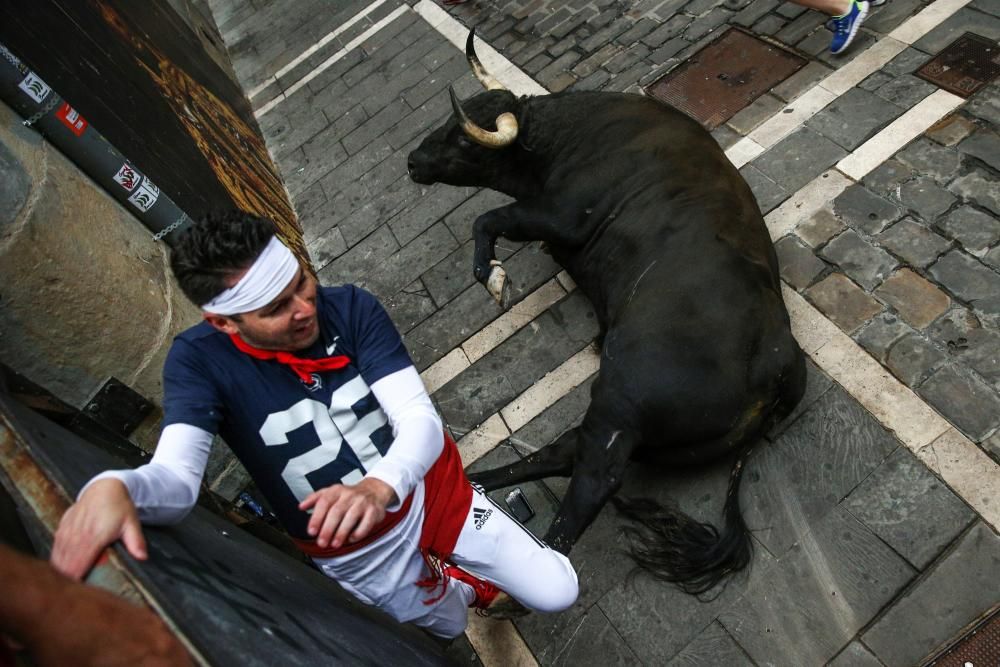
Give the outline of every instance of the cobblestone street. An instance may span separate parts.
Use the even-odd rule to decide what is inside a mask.
[[[472,221],[511,199],[494,191],[414,183],[407,175],[406,155],[451,113],[448,84],[464,99],[482,90],[458,45],[475,26],[485,66],[520,95],[592,90],[641,93],[735,26],[806,59],[805,65],[711,131],[753,190],[776,247],[794,334],[809,358],[807,394],[794,413],[769,433],[748,461],[740,500],[757,546],[752,567],[706,602],[644,576],[630,578],[615,511],[606,508],[569,555],[582,583],[580,598],[567,612],[500,622],[472,616],[467,636],[449,649],[460,665],[910,665],[918,663],[1000,603],[1000,165],[1000,79],[965,98],[916,76],[917,71],[968,31],[994,43],[1000,41],[1000,3],[995,0],[890,0],[874,8],[846,54],[831,56],[827,15],[781,0],[474,0],[452,5],[430,1],[208,0],[235,69],[294,202],[315,269],[324,284],[351,282],[370,290],[385,303],[471,471],[508,463],[543,447],[582,419],[598,364],[597,322],[589,301],[539,244],[499,240],[497,251],[512,282],[512,307],[504,312],[472,275]],[[673,500],[698,520],[719,522],[731,459],[691,471],[630,467],[622,494]],[[568,482],[561,478],[521,485],[536,512],[528,527],[544,534]]]

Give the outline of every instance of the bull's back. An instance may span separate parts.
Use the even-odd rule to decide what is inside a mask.
[[[718,289],[726,289],[727,282],[746,284],[746,276],[740,271],[718,271],[714,268],[742,262],[749,273],[762,274],[771,290],[778,287],[774,250],[751,190],[709,133],[696,122],[673,108],[646,97],[623,94],[595,93],[569,93],[551,100],[557,109],[571,100],[575,109],[588,109],[591,113],[567,130],[544,190],[551,196],[565,198],[567,210],[580,198],[593,200],[589,215],[597,219],[583,221],[594,230],[586,244],[556,255],[594,299],[607,305],[609,320],[632,287],[637,275],[656,263],[673,268],[674,290],[697,291],[709,284]]]
[[[593,301],[607,330],[601,371],[611,385],[642,387],[634,407],[647,430],[663,432],[669,424],[678,445],[730,435],[752,407],[777,402],[780,377],[794,373],[802,358],[789,331],[787,315],[782,302],[773,247],[751,190],[708,132],[681,112],[644,97],[582,93],[578,106],[591,109],[592,115],[573,130],[582,134],[568,145],[547,192],[575,197],[595,191],[594,215],[603,216],[587,244],[557,256]]]

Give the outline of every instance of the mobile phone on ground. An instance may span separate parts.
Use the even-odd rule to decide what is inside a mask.
[[[513,516],[521,523],[525,523],[534,516],[534,512],[522,490],[519,487],[514,489],[506,495],[505,502]]]

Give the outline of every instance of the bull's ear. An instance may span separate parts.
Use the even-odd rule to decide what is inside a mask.
[[[517,101],[515,107],[515,111],[519,120],[519,130],[517,140],[517,145],[527,152],[533,152],[534,148],[528,144],[528,127],[530,126],[531,118],[530,108],[524,103],[527,99],[527,96],[522,96]]]

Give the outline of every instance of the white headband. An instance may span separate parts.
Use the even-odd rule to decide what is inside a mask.
[[[298,261],[290,250],[274,235],[249,269],[234,286],[224,291],[209,302],[201,306],[202,310],[224,316],[229,316],[253,311],[268,305],[289,285],[300,267]]]

